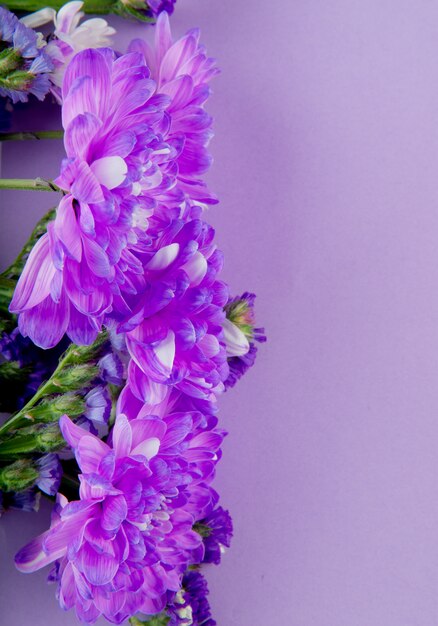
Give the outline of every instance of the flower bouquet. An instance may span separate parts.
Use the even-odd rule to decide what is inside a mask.
[[[201,44],[196,28],[174,42],[168,20],[175,1],[129,0],[57,3],[16,0],[0,9],[0,90],[2,113],[1,141],[63,138],[65,154],[56,180],[0,179],[0,187],[53,191],[54,205],[37,225],[17,259],[0,275],[2,411],[10,414],[0,427],[0,509],[37,510],[41,495],[53,500],[51,527],[16,554],[16,567],[27,574],[49,565],[49,580],[56,583],[58,601],[64,610],[74,609],[80,621],[93,624],[101,615],[111,623],[213,625],[202,565],[220,562],[223,549],[230,544],[232,525],[229,513],[221,507],[212,483],[224,436],[217,417],[218,399],[255,362],[256,342],[265,341],[264,331],[254,321],[254,293],[231,298],[227,284],[220,277],[224,257],[216,245],[214,229],[205,220],[206,209],[218,201],[202,178],[212,162],[207,147],[212,135],[212,119],[205,110],[210,81],[219,71]],[[31,107],[34,98],[54,97],[61,107],[62,130],[25,133],[9,126],[16,103]],[[123,53],[112,48],[113,29],[102,17],[83,20],[83,11],[126,15],[155,23]]]

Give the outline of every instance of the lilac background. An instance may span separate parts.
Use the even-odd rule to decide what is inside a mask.
[[[172,23],[177,33],[199,23],[204,40],[223,68],[210,107],[216,118],[216,137],[211,147],[216,161],[209,180],[223,202],[210,213],[227,260],[226,274],[236,292],[250,288],[258,293],[258,317],[267,327],[270,343],[261,349],[258,364],[236,390],[222,399],[222,424],[230,431],[216,484],[235,521],[235,540],[221,567],[209,571],[211,600],[219,626],[432,626],[438,624],[438,245],[438,4],[431,0],[251,0],[180,0]],[[13,514],[0,521],[1,623],[75,625],[73,615],[60,613],[43,574],[26,577],[15,572],[11,560],[16,548],[47,525],[47,515],[28,517]],[[4,265],[15,255],[35,219],[52,198],[16,192],[2,194],[1,258]],[[3,154],[3,176],[55,175],[61,150],[52,142],[36,153],[36,144],[6,145]],[[143,27],[124,24],[121,43]]]

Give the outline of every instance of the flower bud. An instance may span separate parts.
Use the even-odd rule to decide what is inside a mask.
[[[36,437],[37,442],[38,450],[42,452],[49,452],[59,450],[67,446],[59,428],[58,424],[50,424],[40,427],[39,431]]]
[[[30,459],[20,459],[0,470],[0,490],[8,492],[14,492],[23,491],[33,486],[39,477],[39,473]]]
[[[99,369],[97,366],[88,364],[83,364],[61,369],[52,379],[50,389],[51,392],[66,393],[64,392],[79,390],[88,384],[99,375]]]
[[[7,48],[0,53],[0,80],[3,81],[5,77],[19,68],[21,64],[22,57],[19,51],[13,48]]]

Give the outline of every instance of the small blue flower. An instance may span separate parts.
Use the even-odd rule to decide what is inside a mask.
[[[0,96],[10,98],[14,103],[27,101],[30,93],[42,101],[50,89],[49,74],[54,68],[53,63],[41,45],[41,41],[35,32],[20,22],[16,16],[5,8],[0,7]]]

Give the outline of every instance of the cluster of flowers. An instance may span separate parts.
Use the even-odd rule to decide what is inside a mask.
[[[153,46],[139,38],[131,43],[126,54],[117,54],[110,47],[87,48],[76,54],[67,35],[52,42],[68,62],[59,64],[48,43],[44,54],[53,60],[52,81],[61,104],[66,156],[55,184],[63,193],[56,215],[32,249],[17,284],[9,310],[18,316],[18,330],[4,337],[3,358],[25,363],[29,343],[50,353],[67,339],[79,346],[93,346],[105,332],[112,338],[105,351],[87,371],[70,368],[63,379],[61,364],[43,388],[57,393],[54,402],[25,406],[27,417],[58,421],[62,437],[29,464],[24,475],[32,495],[37,487],[57,497],[50,528],[16,554],[17,569],[29,573],[53,563],[50,579],[57,583],[59,603],[66,610],[74,608],[79,619],[90,624],[101,616],[117,624],[138,614],[163,617],[163,624],[213,626],[200,564],[219,563],[223,547],[229,546],[233,528],[229,514],[218,505],[218,495],[211,486],[225,433],[217,424],[217,400],[254,362],[257,341],[265,341],[264,330],[255,326],[253,293],[231,298],[227,285],[220,277],[224,257],[216,246],[214,229],[203,219],[206,207],[217,202],[202,178],[212,162],[208,150],[212,121],[204,107],[209,94],[209,81],[219,72],[201,44],[196,28],[174,43],[166,11],[158,15]],[[75,455],[79,494],[69,500],[59,492],[62,468],[54,451],[66,445]],[[69,33],[78,22],[60,11],[54,18],[59,32]],[[65,407],[66,397],[73,408],[60,416],[53,407]],[[60,456],[71,468],[73,461],[64,450]],[[8,440],[0,446],[0,457],[8,447]]]
[[[11,108],[10,103],[27,102],[30,94],[43,101],[49,92],[61,103],[61,87],[66,67],[76,53],[89,48],[99,48],[111,45],[113,36],[116,31],[102,17],[96,17],[83,21],[84,11],[88,9],[87,1],[74,0],[66,4],[57,12],[50,6],[50,0],[45,0],[40,3],[43,8],[20,19],[6,8],[0,6],[0,130],[5,130],[10,122],[8,113]],[[136,18],[154,21],[161,12],[166,11],[169,15],[173,10],[176,0],[121,0],[107,6],[109,11]],[[47,37],[34,29],[52,24],[52,30]],[[97,11],[99,5],[95,3],[90,7],[90,12]],[[25,9],[27,4],[21,1],[20,8]],[[34,8],[38,3],[33,1],[28,4]],[[14,4],[6,1],[3,5]]]

